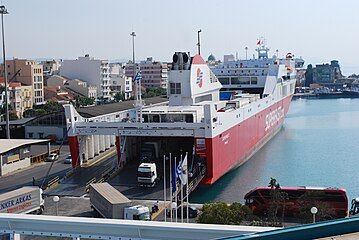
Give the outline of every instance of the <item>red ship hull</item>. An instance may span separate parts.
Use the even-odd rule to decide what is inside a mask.
[[[207,174],[202,183],[207,185],[211,185],[221,177],[232,169],[239,166],[244,163],[258,150],[278,132],[288,111],[292,95],[287,97],[245,120],[237,125],[225,131],[221,134],[213,138],[205,138],[205,149],[202,148],[203,153],[199,155],[204,155],[207,159]],[[276,109],[284,109],[283,116],[271,122],[270,127],[268,127],[268,123],[266,123],[266,117]]]

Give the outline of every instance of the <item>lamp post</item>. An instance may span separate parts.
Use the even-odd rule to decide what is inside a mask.
[[[313,223],[317,222],[316,221],[315,216],[317,214],[318,210],[316,207],[312,207],[310,210],[313,216]]]
[[[175,210],[175,220],[177,223],[177,203],[176,202],[172,202],[171,205],[171,211]]]
[[[53,199],[54,203],[55,201],[56,207],[56,216],[58,216],[58,203],[60,199],[58,196],[54,196]]]
[[[3,69],[5,88],[5,108],[6,126],[6,138],[9,139],[10,139],[10,133],[9,118],[8,99],[8,93],[7,74],[6,64],[5,55],[5,46],[4,27],[4,22],[3,18],[4,14],[8,14],[8,12],[4,5],[0,6],[1,21],[2,29],[2,39],[3,57],[3,63],[4,69]]]

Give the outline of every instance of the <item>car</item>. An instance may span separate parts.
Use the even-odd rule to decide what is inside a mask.
[[[54,153],[52,153],[47,157],[46,161],[49,162],[56,161],[58,158],[58,154]]]
[[[72,163],[72,159],[71,155],[69,155],[65,158],[64,163],[67,164],[71,164]]]

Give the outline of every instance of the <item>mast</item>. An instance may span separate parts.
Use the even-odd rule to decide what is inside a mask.
[[[200,43],[200,33],[202,32],[201,28],[200,31],[199,29],[197,33],[198,41],[197,45],[198,47],[198,54],[200,55],[201,54],[200,47],[201,46]]]

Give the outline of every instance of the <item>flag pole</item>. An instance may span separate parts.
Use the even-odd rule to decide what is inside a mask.
[[[172,186],[172,162],[171,153],[168,155],[170,156],[170,160],[169,164],[170,168],[170,205],[171,203],[170,210],[170,218],[171,222],[173,221],[172,206],[173,197]]]
[[[176,195],[177,191],[177,182],[176,180],[175,182],[176,188],[175,192],[175,196],[174,197],[176,202],[175,215],[175,222],[177,222],[177,208],[178,210],[177,201],[177,193]],[[174,160],[175,164],[174,166],[176,169],[176,157],[174,158],[175,162]],[[177,180],[177,178],[175,179]]]
[[[186,176],[187,180],[186,187],[186,191],[187,203],[186,207],[187,219],[187,223],[189,223],[189,179],[188,174],[189,170],[187,166]],[[187,160],[188,162],[188,154],[186,151]],[[187,164],[188,166],[188,163]]]
[[[165,162],[166,157],[164,154],[163,159],[163,163],[164,173],[163,177],[164,181],[164,221],[167,222],[166,209],[166,194],[167,196],[166,191],[166,160]]]
[[[184,211],[183,206],[183,184],[181,179],[181,185],[180,183],[181,189],[180,188],[181,194],[181,221],[183,224],[183,211],[184,213],[183,209]],[[181,153],[180,157],[181,161],[180,159],[180,164],[183,165],[182,160],[183,162],[182,155]],[[182,171],[184,170],[182,169],[181,169]],[[181,174],[182,176],[182,173]]]

